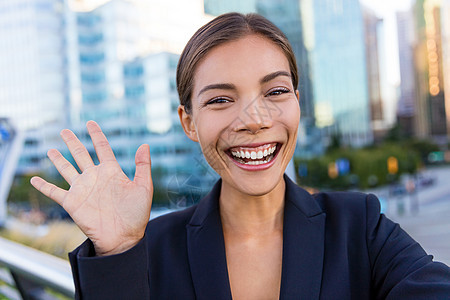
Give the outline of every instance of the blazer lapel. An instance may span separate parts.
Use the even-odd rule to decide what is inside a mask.
[[[319,299],[322,277],[323,259],[324,255],[325,223],[325,214],[317,203],[308,192],[300,188],[285,175],[286,186],[285,205],[283,236],[283,250],[282,275],[280,295],[280,299]]]
[[[310,194],[300,188],[285,175],[286,187],[283,238],[283,249],[282,276],[280,294],[280,299],[318,299],[320,295],[324,250],[325,216],[320,207]],[[232,300],[229,283],[224,240],[218,202],[220,194],[221,180],[219,180],[208,195],[200,202],[187,227],[188,258],[197,299],[223,299]]]
[[[223,233],[218,204],[221,185],[221,180],[219,180],[208,195],[200,201],[196,210],[189,223],[186,227],[187,231],[187,237],[188,257],[195,291],[197,299],[203,299],[232,300],[229,282]]]

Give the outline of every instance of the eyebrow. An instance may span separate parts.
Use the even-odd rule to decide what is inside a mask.
[[[277,71],[272,73],[271,73],[263,77],[260,81],[260,83],[266,83],[274,79],[279,76],[286,76],[290,78],[292,78],[290,73],[285,71]]]
[[[232,90],[234,90],[236,89],[235,85],[227,83],[221,83],[217,84],[214,84],[208,85],[201,89],[197,96],[198,96],[203,93],[209,90],[214,89]]]
[[[215,89],[230,90],[236,90],[236,86],[234,84],[228,83],[219,83],[217,84],[211,84],[204,87],[200,90],[197,96],[197,97],[201,95],[203,93],[209,90]],[[260,79],[260,83],[266,83],[280,76],[285,76],[291,78],[292,78],[290,73],[285,71],[277,71],[266,75],[262,78]]]

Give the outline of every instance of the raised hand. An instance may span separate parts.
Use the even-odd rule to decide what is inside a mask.
[[[95,121],[89,121],[86,125],[99,160],[99,165],[94,164],[87,150],[74,133],[66,129],[61,132],[62,137],[82,173],[81,174],[63,157],[59,151],[52,149],[48,151],[48,156],[59,172],[70,185],[70,189],[66,191],[50,183],[39,177],[32,177],[31,184],[38,190],[62,206],[89,239],[93,242],[97,256],[108,255],[124,252],[138,243],[143,237],[150,214],[153,192],[153,187],[151,177],[151,167],[149,145],[141,145],[135,155],[136,169],[134,181],[130,181],[121,169],[105,136]]]

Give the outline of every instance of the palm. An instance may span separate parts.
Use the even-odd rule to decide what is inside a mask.
[[[82,172],[80,175],[71,164],[67,162],[57,150],[50,150],[48,155],[61,174],[71,186],[68,192],[54,186],[39,178],[32,179],[32,184],[42,192],[63,206],[83,232],[89,237],[94,244],[97,254],[109,254],[121,252],[133,246],[143,237],[146,225],[149,219],[153,189],[150,174],[150,163],[148,147],[141,146],[136,153],[136,173],[134,181],[129,180],[123,172],[115,159],[111,149],[99,127],[92,121],[90,133],[100,161],[99,165],[94,165],[82,143],[69,131],[62,133],[64,139]]]

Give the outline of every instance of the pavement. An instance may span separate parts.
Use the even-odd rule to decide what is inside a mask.
[[[396,222],[414,238],[425,249],[427,253],[433,255],[435,261],[443,262],[450,266],[450,166],[427,169],[420,174],[427,178],[434,178],[434,182],[432,185],[417,188],[416,192],[411,194],[405,193],[401,195],[394,196],[390,196],[386,189],[375,191],[383,199],[382,204],[385,214],[391,219]]]

